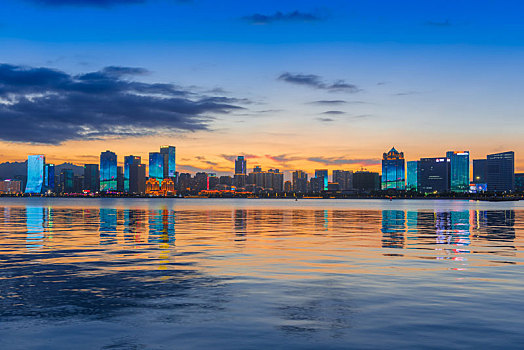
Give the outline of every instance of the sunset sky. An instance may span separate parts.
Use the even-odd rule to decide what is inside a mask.
[[[351,1],[111,0],[0,0],[0,161],[22,161],[30,154],[45,154],[48,162],[98,163],[100,151],[114,150],[122,163],[124,155],[140,155],[147,163],[147,154],[165,144],[177,146],[177,171],[232,173],[234,156],[247,155],[249,169],[258,164],[264,168],[313,171],[317,168],[379,170],[380,156],[393,146],[404,152],[407,160],[444,155],[447,150],[470,150],[472,159],[485,157],[487,153],[515,150],[517,171],[524,171],[524,4],[520,1],[389,1],[357,0]]]

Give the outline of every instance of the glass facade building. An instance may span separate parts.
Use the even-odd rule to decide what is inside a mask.
[[[44,175],[45,155],[29,155],[27,163],[27,184],[25,189],[25,193],[32,194],[41,194],[43,190],[44,186]]]
[[[117,191],[117,155],[113,152],[107,151],[101,153],[100,158],[100,192]]]
[[[459,192],[464,193],[469,191],[470,183],[470,170],[469,155],[469,151],[456,152],[454,151],[447,151],[446,156],[450,161],[450,192]]]
[[[95,193],[99,191],[100,187],[99,171],[99,167],[98,164],[85,164],[84,167],[84,184],[83,189],[88,191],[92,193]]]
[[[384,190],[388,189],[403,190],[405,189],[405,163],[404,156],[403,152],[398,152],[394,147],[388,152],[383,154],[382,167],[382,189]]]
[[[514,165],[514,152],[511,151],[507,152],[499,153],[487,155],[487,191],[496,192],[514,191],[515,182]]]
[[[443,193],[449,191],[450,167],[450,160],[447,158],[421,158],[419,162],[418,179],[418,191],[424,193]]]
[[[54,192],[55,190],[55,168],[54,164],[45,164],[44,167],[44,177],[43,192]]]
[[[321,190],[327,191],[328,189],[328,170],[326,169],[316,169],[315,172],[315,176],[320,182]]]
[[[130,178],[130,165],[137,164],[141,164],[141,157],[137,156],[129,155],[131,156],[125,156],[124,159],[124,192],[129,192],[130,190],[129,180]]]
[[[407,182],[406,189],[409,190],[418,191],[418,175],[419,161],[408,161],[407,164]]]
[[[164,177],[164,155],[158,152],[150,152],[149,155],[149,178],[153,178],[157,180],[161,183]]]
[[[247,164],[244,156],[238,156],[236,160],[235,161],[235,175],[246,175],[247,173]]]
[[[353,189],[353,172],[351,171],[339,170],[333,170],[332,176],[333,180],[334,183],[338,183],[339,185],[339,189],[342,190],[349,190]]]
[[[487,159],[477,159],[473,160],[473,182],[476,183],[487,183]]]
[[[176,148],[173,146],[161,146],[160,151],[163,157],[163,178],[172,178],[176,177]]]

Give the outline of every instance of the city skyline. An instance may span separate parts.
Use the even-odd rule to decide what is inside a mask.
[[[0,22],[0,41],[4,50],[0,70],[0,162],[24,160],[26,154],[45,154],[49,162],[71,161],[76,164],[93,163],[101,150],[110,149],[118,154],[132,154],[148,160],[148,151],[160,144],[177,144],[180,171],[228,171],[240,149],[250,162],[284,170],[303,169],[311,173],[316,169],[380,169],[382,151],[400,143],[408,159],[439,155],[441,149],[473,149],[472,158],[512,149],[518,154],[524,151],[523,123],[520,112],[524,107],[520,97],[524,31],[516,11],[508,12],[491,3],[466,1],[454,7],[443,1],[401,3],[354,1],[334,1],[319,4],[290,1],[284,4],[273,1],[247,3],[199,1],[26,1],[0,4],[1,12],[10,14]],[[516,171],[524,171],[524,160],[517,159]],[[136,17],[147,16],[148,21],[137,26]],[[520,3],[509,1],[510,8],[520,9]]]

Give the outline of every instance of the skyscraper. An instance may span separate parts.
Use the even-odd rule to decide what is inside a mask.
[[[158,152],[150,152],[149,155],[149,178],[154,178],[158,180],[160,184],[164,177],[164,155]]]
[[[447,151],[446,156],[450,161],[450,192],[459,192],[463,193],[469,191],[470,177],[469,155],[469,151],[456,152],[454,151]]]
[[[476,159],[474,160],[473,161],[473,182],[477,184],[482,183],[487,183],[487,159]]]
[[[124,192],[124,174],[123,167],[121,166],[117,166],[117,191],[120,192]]]
[[[333,178],[333,182],[339,184],[339,189],[342,190],[351,190],[353,187],[353,172],[351,171],[339,170],[333,170],[332,176]]]
[[[60,192],[63,193],[70,193],[74,192],[74,173],[72,169],[62,169],[62,170],[60,174]]]
[[[247,166],[246,161],[244,156],[238,156],[236,160],[235,161],[235,175],[246,175],[247,173]]]
[[[321,184],[322,190],[327,191],[328,189],[328,170],[326,169],[316,169],[315,172],[315,177],[319,180]]]
[[[55,188],[55,168],[54,164],[45,164],[44,167],[44,175],[43,192],[54,192]]]
[[[176,147],[172,146],[161,146],[160,150],[160,154],[162,154],[163,158],[163,178],[176,178]]]
[[[99,164],[84,164],[84,184],[83,189],[88,191],[92,193],[97,193],[100,189],[100,183]]]
[[[389,152],[383,153],[382,168],[382,186],[381,186],[383,190],[387,189],[404,190],[405,188],[405,163],[404,156],[403,152],[399,152],[393,147]]]
[[[450,159],[446,158],[421,158],[419,162],[418,175],[418,191],[424,193],[435,193],[433,192],[441,193],[449,191],[450,167]]]
[[[379,174],[375,172],[363,171],[356,171],[353,175],[353,186],[355,190],[360,191],[367,192],[371,192],[376,191],[380,189],[380,178]]]
[[[138,156],[129,155],[124,157],[124,192],[129,192],[129,185],[130,173],[129,166],[133,164],[141,164],[141,158],[142,157]]]
[[[100,158],[100,192],[117,191],[117,155],[113,152],[108,150],[101,153]]]
[[[487,155],[487,190],[495,192],[514,191],[515,180],[514,167],[514,153],[512,150],[507,152],[499,153]]]
[[[27,163],[27,184],[25,189],[25,193],[32,194],[41,194],[43,189],[44,181],[44,173],[45,155],[29,155]]]
[[[407,184],[406,189],[408,190],[412,190],[417,191],[418,189],[418,175],[419,161],[408,161],[407,164]]]
[[[297,170],[292,173],[292,182],[293,192],[298,193],[307,193],[307,190],[308,174],[301,170]]]
[[[135,194],[145,194],[146,174],[146,165],[134,163],[129,166],[129,188],[128,192]]]

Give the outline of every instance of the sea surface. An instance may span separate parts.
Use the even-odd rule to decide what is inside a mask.
[[[395,349],[524,349],[524,202],[497,203],[451,200],[300,200],[227,199],[80,199],[0,198],[0,349]]]

